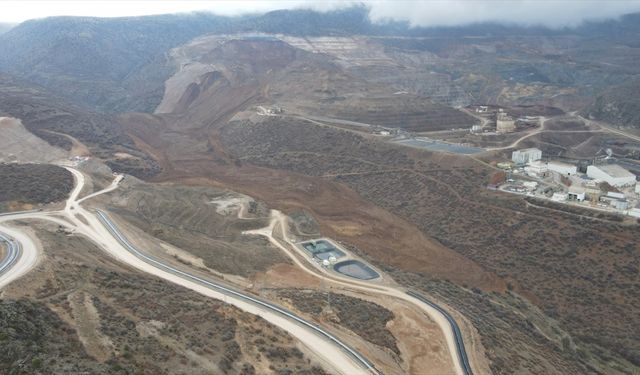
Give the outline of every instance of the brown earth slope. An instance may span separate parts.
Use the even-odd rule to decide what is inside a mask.
[[[24,82],[4,74],[0,74],[0,116],[13,117],[19,119],[28,130],[52,145],[69,150],[74,146],[70,136],[85,144],[95,156],[102,158],[111,167],[116,170],[139,176],[152,176],[157,170],[157,166],[151,158],[136,148],[132,139],[128,136],[120,123],[113,116],[96,113],[62,100],[54,93],[48,92],[44,89]],[[124,159],[117,155],[128,155]]]
[[[273,95],[273,85],[263,85],[257,96],[224,97],[225,102],[233,102],[226,111],[207,114],[204,104],[220,95],[229,95],[243,86],[230,80],[230,87],[198,97],[203,103],[189,107],[184,115],[128,115],[123,117],[139,147],[156,156],[165,171],[156,180],[200,184],[218,184],[253,196],[286,213],[306,209],[316,217],[324,234],[340,239],[408,285],[435,293],[472,320],[482,336],[494,373],[561,373],[584,372],[632,373],[638,368],[636,330],[623,323],[636,321],[637,248],[638,228],[614,222],[591,221],[571,213],[550,215],[547,209],[531,206],[519,198],[493,194],[482,189],[492,170],[470,158],[404,149],[373,138],[291,117],[261,117],[238,111]],[[321,93],[339,89],[347,76],[339,72],[320,79],[319,89],[308,93],[309,101],[316,101]],[[616,313],[621,319],[607,318]]]
[[[490,193],[481,189],[491,171],[469,159],[433,154],[411,155],[403,150],[392,149],[349,133],[308,124],[267,121],[257,124],[229,124],[221,133],[223,141],[246,162],[313,176],[326,176],[349,186],[366,199],[415,224],[422,232],[500,276],[551,318],[559,321],[563,330],[568,332],[580,350],[591,353],[568,361],[593,362],[606,366],[609,355],[620,355],[619,360],[632,368],[637,366],[635,332],[617,320],[608,319],[608,315],[615,313],[625,317],[623,321],[633,321],[637,316],[634,309],[636,275],[639,263],[637,255],[638,227],[612,222],[604,223],[571,214],[548,214],[548,210],[528,205],[522,199]],[[388,257],[380,263],[412,272],[411,266],[390,262]],[[433,273],[429,277],[449,278],[460,283],[460,276]],[[377,258],[370,248],[361,247],[370,257]],[[389,248],[395,253],[402,250],[389,242]],[[610,354],[593,358],[608,349]]]

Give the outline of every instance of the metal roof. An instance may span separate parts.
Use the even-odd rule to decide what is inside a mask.
[[[592,166],[599,169],[604,172],[608,175],[615,178],[626,177],[634,177],[635,179],[635,175],[627,170],[618,165],[614,164],[609,164],[605,165],[600,165]]]

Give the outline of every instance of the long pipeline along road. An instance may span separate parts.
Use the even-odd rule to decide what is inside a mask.
[[[6,254],[0,261],[0,289],[30,271],[38,263],[38,252],[37,247],[33,240],[26,234],[15,228],[3,225],[0,225],[0,246],[6,247]],[[0,216],[0,222],[6,221],[9,216]]]
[[[465,375],[473,375],[473,373],[466,351],[461,331],[455,319],[445,310],[438,305],[432,302],[423,296],[413,291],[408,291],[407,294],[415,298],[439,311],[448,321],[454,334],[456,344],[456,348],[462,369]]]
[[[279,248],[297,265],[304,271],[316,277],[320,277],[328,282],[338,285],[348,287],[352,290],[357,290],[399,299],[410,303],[426,313],[442,330],[453,362],[455,372],[460,375],[473,375],[472,368],[463,343],[463,338],[459,327],[451,315],[441,307],[421,296],[417,297],[403,289],[381,285],[374,285],[368,282],[355,280],[346,276],[328,273],[317,263],[309,261],[311,259],[305,254],[299,254],[302,250],[289,240],[289,236],[287,232],[286,215],[272,209],[272,218],[268,227],[249,231],[243,233],[265,236],[275,246]],[[274,234],[276,226],[280,227],[283,244],[278,240]]]
[[[323,328],[305,320],[285,309],[223,284],[201,278],[190,273],[174,268],[167,264],[136,249],[104,212],[97,210],[97,216],[84,209],[77,198],[84,184],[84,176],[78,171],[72,168],[67,168],[74,174],[77,184],[69,198],[64,210],[44,213],[36,212],[15,213],[0,217],[0,221],[7,221],[19,219],[42,219],[62,225],[90,238],[113,256],[139,269],[217,299],[222,299],[243,310],[262,317],[290,333],[311,348],[340,373],[348,375],[363,374],[383,374],[371,362],[360,353]],[[360,288],[403,299],[421,306],[443,328],[458,374],[472,375],[459,328],[452,317],[424,299],[399,290],[361,285],[356,281],[339,281],[355,288]],[[18,243],[23,242],[26,256],[19,256],[19,264],[8,268],[12,271],[0,277],[0,287],[4,278],[8,276],[14,279],[32,268],[35,263],[37,252],[32,240],[23,233],[8,227],[0,227],[0,233],[6,233]],[[278,220],[273,220],[266,235],[273,241],[273,226]],[[92,197],[115,189],[121,177],[110,187]],[[283,245],[275,241],[278,246],[289,252]],[[29,257],[33,257],[34,261],[26,262]]]
[[[20,254],[20,244],[16,242],[7,235],[1,232],[0,233],[0,242],[6,246],[7,252],[4,258],[0,262],[0,275],[2,275],[8,271],[16,262]]]
[[[52,222],[70,229],[76,234],[85,236],[94,242],[115,258],[144,272],[151,274],[209,297],[221,300],[251,314],[259,316],[290,334],[317,355],[318,360],[328,365],[337,373],[345,375],[377,375],[382,373],[364,356],[329,332],[313,323],[306,321],[287,310],[221,284],[206,280],[189,273],[174,268],[140,252],[127,240],[113,223],[102,213],[95,214],[84,209],[79,203],[78,197],[84,185],[85,176],[74,168],[66,168],[75,175],[76,185],[66,203],[64,210],[45,212],[30,212],[12,213],[0,216],[0,223],[17,220],[43,220]],[[0,231],[21,245],[22,253],[4,275],[0,275],[0,288],[25,274],[34,267],[38,259],[38,250],[30,236],[20,230],[5,226],[0,226]],[[100,193],[112,191],[111,186]],[[117,187],[117,180],[113,185]]]
[[[135,248],[131,243],[120,231],[104,212],[97,210],[98,217],[102,223],[109,231],[120,243],[124,247],[135,256],[146,263],[180,277],[184,278],[232,297],[240,298],[250,303],[269,310],[297,323],[308,329],[311,329],[316,334],[338,346],[355,361],[372,374],[383,375],[380,370],[360,353],[323,328],[305,320],[284,308],[242,292],[225,285],[209,280],[204,279],[187,272],[175,268],[154,257],[148,255]]]

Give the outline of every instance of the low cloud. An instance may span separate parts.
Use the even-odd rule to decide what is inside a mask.
[[[452,26],[483,22],[493,22],[526,25],[541,25],[553,27],[575,26],[586,20],[598,20],[615,18],[628,13],[640,11],[640,1],[634,0],[491,0],[366,0],[362,1],[314,0],[280,0],[192,1],[188,0],[182,1],[103,1],[9,1],[2,2],[1,22],[20,22],[28,19],[62,15],[107,17],[132,16],[200,11],[207,11],[222,15],[235,15],[251,13],[264,13],[272,10],[308,8],[320,11],[334,10],[340,8],[363,4],[371,9],[370,16],[374,22],[383,22],[387,20],[407,21],[414,26]]]
[[[492,22],[525,25],[542,25],[555,28],[569,26],[576,26],[585,21],[600,20],[615,18],[625,14],[640,11],[640,2],[623,0],[580,0],[538,1],[526,0],[515,1],[497,0],[445,0],[413,1],[400,0],[396,1],[372,1],[367,3],[371,6],[370,18],[375,21],[382,21],[390,19],[407,21],[414,26],[452,26],[483,22]]]

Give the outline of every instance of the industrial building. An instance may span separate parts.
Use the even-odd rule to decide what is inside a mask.
[[[527,166],[524,167],[524,170],[527,175],[535,177],[544,177],[548,170],[547,166],[548,165],[540,160],[535,160],[527,163]]]
[[[577,174],[577,166],[570,164],[558,161],[550,161],[547,163],[547,167],[549,171],[553,171],[558,173],[562,175],[569,176]]]
[[[568,200],[573,200],[583,202],[586,198],[586,192],[584,188],[577,186],[573,186],[569,188],[568,195]]]
[[[515,120],[505,113],[501,112],[497,114],[496,123],[496,132],[501,133],[513,132],[516,128],[515,124]]]
[[[639,204],[635,206],[637,207],[632,208],[628,211],[628,215],[635,217],[640,218],[640,203],[637,203]]]
[[[533,161],[540,160],[542,157],[542,150],[535,148],[528,148],[526,149],[517,150],[512,153],[512,161],[518,165],[523,165]]]
[[[587,169],[587,176],[597,180],[606,182],[615,187],[631,186],[636,184],[636,176],[632,173],[623,168],[618,165],[612,164],[607,165],[590,165]]]
[[[624,210],[628,209],[629,203],[624,197],[624,195],[623,194],[621,199],[619,196],[612,195],[610,191],[606,196],[602,196],[600,197],[600,201],[604,203],[608,203],[611,206],[619,210]]]

